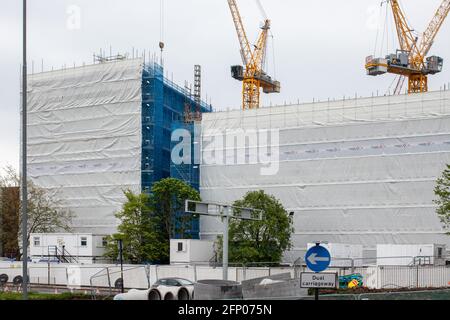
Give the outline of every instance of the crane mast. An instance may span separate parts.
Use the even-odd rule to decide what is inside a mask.
[[[406,17],[401,8],[398,0],[390,0],[400,47],[395,54],[391,54],[383,58],[375,58],[372,56],[366,58],[366,68],[368,75],[375,76],[387,73],[391,73],[400,75],[400,79],[397,85],[396,92],[401,85],[404,78],[408,78],[408,93],[428,92],[428,75],[438,73],[442,71],[443,63],[443,58],[436,56],[426,57],[438,33],[450,10],[450,0],[443,0],[428,27],[422,36],[419,43],[419,38],[414,36],[412,31],[407,22]]]
[[[264,72],[264,63],[266,52],[268,35],[271,25],[270,19],[265,18],[264,24],[261,28],[262,30],[255,45],[253,50],[248,39],[237,4],[235,0],[228,0],[228,2],[239,41],[242,60],[245,67],[239,66],[232,66],[232,77],[243,82],[242,97],[242,108],[245,110],[252,109],[256,109],[260,107],[260,88],[263,88],[264,93],[280,93],[280,83],[274,80]]]

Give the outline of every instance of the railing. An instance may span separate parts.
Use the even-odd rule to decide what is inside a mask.
[[[441,288],[450,287],[450,265],[383,265],[383,259],[378,258],[378,266],[376,258],[370,260],[359,261],[355,259],[342,266],[331,267],[327,272],[335,272],[340,276],[348,276],[354,274],[361,274],[364,286],[373,289],[420,288]],[[109,297],[120,291],[114,286],[121,277],[119,265],[73,265],[42,263],[30,263],[29,268],[30,280],[31,284],[42,284],[46,282],[51,285],[86,288],[90,287],[93,299],[100,295]],[[179,277],[188,279],[194,282],[201,280],[222,278],[222,267],[221,262],[212,267],[208,262],[178,265],[125,265],[123,280],[125,288],[146,289],[159,279],[169,277]],[[301,258],[284,267],[269,263],[229,264],[229,280],[240,282],[257,278],[270,276],[282,273],[290,273],[293,278],[298,278],[302,272],[307,270],[304,262]],[[0,267],[0,274],[6,274],[11,282],[13,278],[21,274],[21,263],[1,262]],[[415,257],[408,257],[408,261],[413,261]],[[75,283],[70,279],[78,279]],[[398,257],[399,260],[406,257]]]
[[[70,263],[74,263],[74,264],[78,263],[78,260],[68,252],[65,248],[65,246],[62,246],[62,250],[60,252],[58,248],[57,248],[59,255],[60,260],[61,262]]]
[[[103,278],[106,276],[107,281],[108,285],[107,288],[109,289],[109,293],[108,297],[112,296],[112,292],[111,279],[109,269],[108,267],[105,268],[99,271],[90,277],[90,282],[91,294],[92,300],[96,300],[97,298],[97,293],[99,289],[99,286],[95,286],[94,283],[95,279]]]
[[[56,246],[48,246],[47,249],[47,256],[43,256],[41,257],[46,258],[50,261],[51,258],[55,258],[59,263],[71,263],[76,264],[78,263],[78,259],[71,255],[65,248],[63,245],[61,249]]]
[[[150,269],[148,265],[130,266],[125,266],[123,270],[123,279],[121,278],[122,272],[119,265],[112,267],[106,267],[93,275],[90,278],[91,295],[93,299],[96,299],[99,291],[106,290],[108,294],[102,297],[107,298],[111,297],[114,293],[118,293],[121,289],[117,286],[119,282],[123,282],[125,288],[129,289],[134,288],[139,288],[141,289],[150,288],[151,284]]]

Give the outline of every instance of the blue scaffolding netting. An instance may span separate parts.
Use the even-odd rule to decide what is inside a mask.
[[[189,164],[174,164],[171,159],[171,149],[177,142],[171,142],[172,131],[178,129],[184,129],[189,131],[192,138],[190,147],[195,148],[194,133],[195,123],[185,123],[186,105],[193,114],[198,107],[201,113],[212,112],[212,107],[203,102],[196,103],[188,90],[181,87],[164,77],[163,67],[155,63],[144,65],[142,91],[142,165],[142,191],[150,193],[153,184],[165,178],[172,177],[183,181],[199,191],[199,165],[195,163],[194,158]],[[195,239],[199,239],[199,219],[194,219],[191,226],[185,235],[178,235]],[[185,214],[183,211],[177,214]]]

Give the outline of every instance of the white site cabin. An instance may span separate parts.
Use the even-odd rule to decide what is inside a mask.
[[[446,245],[436,244],[377,244],[377,265],[381,266],[392,265],[410,266],[411,265],[446,265]]]
[[[104,259],[105,248],[107,243],[107,235],[83,234],[54,233],[50,234],[38,233],[30,234],[30,256],[32,260],[37,262],[42,261],[48,261],[66,263],[78,263],[91,264],[97,262],[95,261]]]
[[[325,247],[329,251],[332,258],[331,260],[330,267],[350,267],[352,266],[357,267],[362,266],[363,262],[363,246],[355,244],[329,243],[321,243],[321,246]],[[308,250],[316,245],[315,243],[308,243],[307,248]]]
[[[179,239],[181,240],[172,239],[170,242],[170,264],[204,264],[208,263],[213,262],[215,255],[214,241],[209,241],[186,239]]]

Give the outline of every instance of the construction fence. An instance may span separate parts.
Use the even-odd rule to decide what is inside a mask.
[[[195,282],[201,280],[222,279],[222,266],[198,265],[123,265],[123,272],[119,265],[80,265],[33,263],[28,265],[31,285],[66,286],[70,288],[100,288],[113,290],[120,287],[120,280],[123,279],[125,289],[147,289],[159,279],[170,277],[181,277]],[[362,276],[363,286],[372,289],[450,288],[450,266],[423,265],[393,266],[373,265],[375,266],[349,267],[336,267],[325,271],[344,276],[358,274]],[[240,282],[247,280],[286,273],[290,273],[293,278],[298,278],[301,272],[309,271],[304,265],[296,265],[281,267],[267,265],[250,264],[242,265],[229,265],[229,280]],[[21,263],[1,262],[0,267],[0,275],[7,275],[9,284],[14,285],[17,277],[22,275]]]

